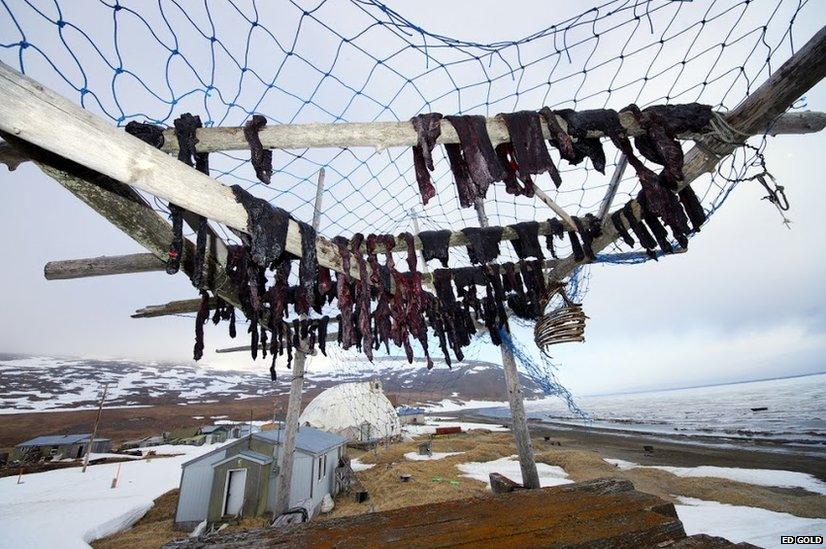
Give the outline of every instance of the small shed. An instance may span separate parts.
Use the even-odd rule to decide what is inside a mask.
[[[91,434],[63,434],[57,435],[40,436],[18,444],[13,450],[11,460],[19,460],[25,458],[51,458],[56,459],[71,458],[75,459],[83,457],[90,439]],[[91,453],[106,453],[111,452],[111,440],[106,438],[95,438],[91,448]]]
[[[200,434],[205,436],[205,443],[208,444],[220,443],[224,442],[229,438],[230,430],[230,426],[224,425],[209,425],[200,427]]]
[[[259,432],[227,444],[183,464],[178,504],[175,516],[176,527],[191,528],[204,520],[213,523],[237,516],[254,516],[272,512],[276,502],[279,472],[277,467],[284,431],[279,429]],[[326,494],[335,495],[338,489],[335,476],[335,470],[346,448],[346,440],[342,437],[307,426],[301,426],[296,437],[296,451],[294,455],[289,507],[304,506],[314,515]]]
[[[402,406],[398,408],[397,411],[401,425],[418,424],[420,425],[425,423],[425,412],[423,408]]]

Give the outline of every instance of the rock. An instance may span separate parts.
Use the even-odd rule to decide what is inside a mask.
[[[328,492],[322,499],[320,509],[321,513],[328,513],[332,511],[334,507],[334,502],[332,498]]]

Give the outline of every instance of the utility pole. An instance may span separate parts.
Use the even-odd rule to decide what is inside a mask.
[[[104,383],[103,393],[99,405],[93,427],[92,433],[88,442],[84,459],[82,470],[84,474],[88,466],[90,454],[93,446],[102,412],[102,408],[105,400],[108,388],[108,383]]]
[[[523,485],[527,488],[539,488],[540,484],[531,442],[524,406],[522,389],[512,351],[503,343],[500,347],[511,415],[512,430],[515,438],[523,481]],[[484,199],[477,198],[475,204],[480,227],[489,227],[489,221],[485,211]],[[488,330],[496,330],[495,326],[488,326]]]
[[[299,429],[299,422],[306,358],[306,340],[302,340],[300,348],[295,349],[292,370],[292,378],[284,429],[281,437],[281,451],[278,463],[279,468],[278,487],[274,512],[275,517],[288,510],[292,475],[293,459],[297,434]],[[313,229],[318,230],[323,196],[325,173],[323,167],[318,173],[317,189],[312,222]]]

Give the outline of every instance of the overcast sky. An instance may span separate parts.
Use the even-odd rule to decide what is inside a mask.
[[[826,136],[822,134],[771,138],[766,151],[766,165],[788,192],[792,230],[786,229],[757,182],[743,182],[700,234],[691,240],[690,252],[641,265],[596,265],[591,267],[590,289],[584,303],[589,319],[586,344],[567,344],[554,349],[561,381],[579,394],[680,386],[825,371],[826,342],[826,253],[821,245],[823,200],[822,154]],[[189,361],[193,339],[192,318],[129,319],[129,313],[141,306],[197,296],[186,277],[157,273],[54,282],[43,279],[43,265],[50,260],[141,252],[140,247],[28,163],[12,173],[0,166],[0,218],[4,232],[0,284],[5,288],[0,309],[0,352]],[[414,3],[390,2],[404,17],[434,33],[469,41],[488,42],[518,39],[583,11],[583,1],[549,10],[544,2],[511,3],[422,1]],[[316,166],[326,163],[341,171],[360,164],[359,157],[329,160],[334,154],[328,151],[298,159],[276,161],[276,166],[290,164],[289,173],[274,175],[274,186],[288,179],[311,187]],[[157,90],[163,90],[163,62],[143,51],[138,36],[124,36],[121,45],[127,65]],[[96,42],[111,41],[111,11],[100,10],[97,3],[77,2],[72,15]],[[258,369],[266,376],[266,363],[253,364],[245,354],[215,356],[211,349],[238,343],[210,324],[204,365]],[[342,0],[327,5],[327,23],[343,30],[365,26],[364,12]],[[41,25],[21,7],[13,9],[31,44],[58,44],[53,26]],[[76,101],[80,97],[42,60],[32,54],[26,72]],[[815,2],[796,23],[794,35],[797,48],[819,29],[826,7]],[[112,71],[97,66],[88,52],[79,56],[92,88],[106,98]],[[299,121],[330,121],[320,108],[336,109],[337,90],[319,91],[314,105],[300,112]],[[167,115],[128,85],[118,90],[117,96],[135,104],[125,107],[127,113],[148,112],[159,118]],[[322,33],[309,24],[295,48],[323,60],[327,52]],[[433,226],[472,220],[472,212],[423,211]],[[348,121],[394,118],[367,105],[355,105],[346,115]],[[822,83],[806,95],[807,109],[826,110],[826,87]],[[382,28],[365,40],[374,53],[396,45]],[[385,98],[398,80],[378,77],[370,81],[369,94]],[[483,67],[456,66],[457,79],[469,82],[486,78]],[[7,11],[0,11],[0,42],[18,41]],[[543,221],[550,213],[528,204],[502,205],[516,217],[527,210]],[[395,103],[397,117],[405,118],[423,107],[410,97]],[[326,236],[338,235],[337,221],[345,217],[331,209],[321,227]],[[360,60],[345,53],[331,73],[347,74]],[[296,111],[283,100],[272,102],[273,118],[282,120]],[[290,18],[261,13],[262,23],[276,29],[289,24]],[[18,68],[19,47],[0,49],[0,60]],[[580,91],[570,83],[552,87],[555,102]],[[758,7],[746,14],[756,22],[777,2],[757,1]],[[696,83],[705,66],[699,58],[681,82]],[[611,86],[609,77],[592,76],[584,84],[596,91]],[[287,71],[276,81],[287,89],[304,78],[297,69],[293,76]],[[247,31],[220,35],[230,44],[237,40],[241,59]],[[356,173],[351,184],[379,191],[384,179],[359,180]],[[601,42],[597,51],[618,51],[624,40],[618,37]],[[304,212],[310,199],[297,186],[294,211]],[[230,18],[232,11],[220,2],[212,10],[214,19]],[[265,66],[268,56],[264,42],[252,56]],[[448,113],[459,109],[444,98],[436,107]],[[82,51],[85,42],[67,35],[73,50]],[[597,191],[586,183],[573,203],[582,205],[586,190]],[[54,62],[72,72],[70,59],[55,56]],[[525,84],[513,81],[497,84],[496,91]],[[619,109],[631,101],[621,96],[609,105]],[[649,100],[668,93],[667,87],[648,93]],[[189,78],[172,67],[172,82]],[[387,165],[390,152],[369,159]],[[498,351],[487,348],[479,357],[493,359]],[[434,59],[448,63],[448,53],[433,52]],[[777,54],[776,66],[789,55],[788,47]],[[700,99],[713,105],[723,99],[709,95]],[[237,114],[228,109],[227,120],[238,124]],[[333,189],[329,198],[345,211],[339,200]],[[437,82],[432,82],[431,98],[438,97]],[[414,189],[409,172],[403,186]],[[199,113],[197,101],[185,109]],[[222,159],[218,166],[230,166],[232,159]],[[474,103],[473,90],[462,100]],[[508,110],[496,104],[491,113]],[[640,71],[627,63],[623,71]],[[255,109],[270,115],[267,105]],[[190,57],[209,56],[195,50]],[[449,189],[449,180],[436,186]],[[178,31],[183,45],[188,37]]]

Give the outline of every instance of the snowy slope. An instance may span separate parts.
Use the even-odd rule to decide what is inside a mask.
[[[17,477],[0,478],[0,548],[45,547],[86,548],[89,542],[124,529],[138,520],[152,505],[155,498],[178,486],[183,462],[210,451],[220,445],[158,447],[153,449],[160,453],[185,454],[174,457],[90,466],[84,474],[80,468],[69,468],[23,476],[23,484],[17,484]],[[120,465],[120,477],[118,486],[112,490],[111,483]]]
[[[0,413],[89,409],[96,407],[103,383],[109,383],[107,407],[216,402],[289,394],[289,375],[281,375],[279,380],[273,383],[263,362],[254,370],[226,370],[169,363],[8,355],[0,355]],[[410,365],[404,359],[377,358],[373,365],[366,360],[349,359],[337,362],[332,366],[315,367],[311,361],[306,378],[306,391],[322,390],[343,382],[364,381],[378,377],[387,393],[416,393],[429,395],[436,401],[447,396],[459,401],[482,400],[502,400],[504,383],[501,367],[495,364],[476,362],[454,363],[452,370],[441,363],[428,372],[423,362],[415,361]],[[525,377],[523,381],[528,396],[541,394],[538,387]]]

